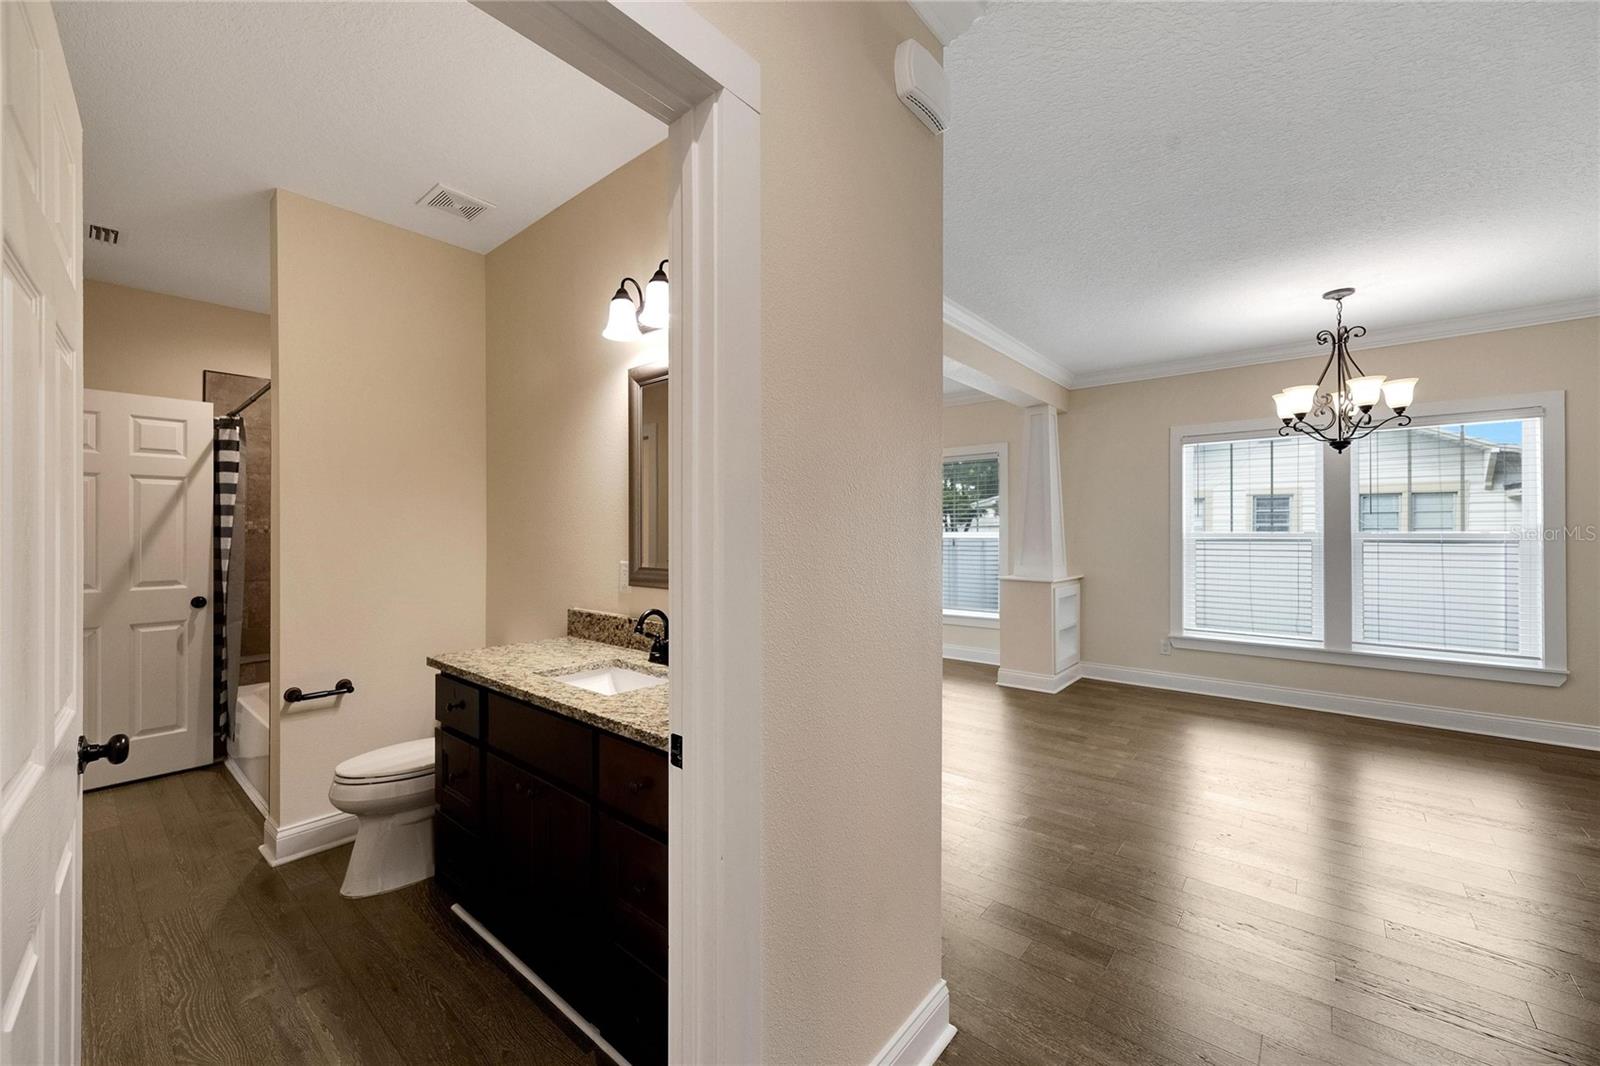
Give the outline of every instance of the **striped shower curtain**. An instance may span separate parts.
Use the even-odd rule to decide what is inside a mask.
[[[237,665],[230,651],[230,635],[236,636],[239,627],[229,625],[230,619],[239,612],[229,610],[230,578],[234,569],[232,555],[233,533],[241,482],[244,431],[242,417],[226,416],[215,419],[214,464],[214,565],[213,588],[214,658],[214,736],[225,739],[231,731],[231,713],[237,680]]]

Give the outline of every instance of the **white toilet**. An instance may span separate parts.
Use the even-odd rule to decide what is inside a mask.
[[[344,897],[359,898],[403,887],[433,875],[434,739],[426,738],[376,749],[343,761],[336,768],[328,799],[337,810],[356,815],[359,821],[354,846],[341,890]]]

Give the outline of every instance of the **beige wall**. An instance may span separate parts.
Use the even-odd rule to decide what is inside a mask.
[[[84,295],[84,388],[88,388],[201,401],[203,371],[211,370],[269,378],[271,371],[271,336],[269,315],[102,282],[86,281]]]
[[[696,8],[761,64],[762,390],[764,1059],[775,1062],[868,1062],[934,986],[940,975],[940,668],[938,481],[940,454],[942,277],[940,144],[894,96],[894,47],[908,36],[940,49],[908,6],[898,3],[706,3]]]
[[[280,190],[273,209],[274,390],[273,573],[273,693],[290,685],[323,689],[342,676],[354,680],[355,695],[275,713],[271,814],[280,826],[330,812],[326,792],[340,760],[378,746],[430,735],[434,687],[426,655],[485,643],[485,257]]]
[[[487,637],[494,644],[563,635],[568,606],[633,613],[667,605],[666,589],[619,589],[619,563],[628,558],[628,370],[661,349],[664,340],[617,343],[600,337],[610,296],[624,275],[645,282],[667,253],[668,155],[665,143],[631,161],[492,251],[487,258],[488,564]]]
[[[1321,361],[1311,359],[1073,391],[1062,444],[1067,488],[1065,524],[1073,570],[1084,574],[1083,661],[1573,723],[1600,724],[1600,546],[1584,536],[1568,542],[1568,651],[1571,676],[1562,688],[1550,688],[1184,650],[1163,657],[1157,650],[1169,627],[1169,426],[1271,416],[1270,395],[1288,383],[1315,378]],[[1581,320],[1359,352],[1362,363],[1371,372],[1421,377],[1417,402],[1560,390],[1566,391],[1567,525],[1584,529],[1600,525],[1600,319]]]

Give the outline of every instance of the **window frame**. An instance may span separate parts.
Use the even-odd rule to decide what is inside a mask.
[[[1359,518],[1359,489],[1349,450],[1323,454],[1323,620],[1321,641],[1202,635],[1184,629],[1184,515],[1189,504],[1184,493],[1183,448],[1185,444],[1276,436],[1281,423],[1270,419],[1171,427],[1169,445],[1169,642],[1174,648],[1338,664],[1438,675],[1554,686],[1564,685],[1567,675],[1567,637],[1565,392],[1558,391],[1417,404],[1408,410],[1415,426],[1542,417],[1543,660],[1536,661],[1492,655],[1452,654],[1395,649],[1355,648],[1352,612],[1356,599],[1354,557],[1355,525]]]
[[[1404,499],[1407,493],[1401,492],[1387,492],[1361,493],[1357,486],[1357,495],[1355,516],[1358,530],[1364,532],[1406,532],[1402,523],[1405,508]],[[1395,520],[1395,526],[1394,530],[1376,529],[1363,529],[1360,524],[1364,515],[1361,504],[1368,498],[1377,499],[1392,499],[1396,505],[1393,513]]]
[[[943,463],[953,458],[968,458],[994,456],[998,458],[999,571],[1002,579],[1011,573],[1009,545],[1010,503],[1008,484],[1008,446],[1004,441],[999,443],[952,446],[944,448],[941,460],[941,484]],[[941,612],[944,623],[948,624],[984,628],[999,628],[999,611],[993,613],[944,609],[943,604],[943,589],[941,581]]]
[[[1291,493],[1272,492],[1251,494],[1251,534],[1288,534],[1293,533],[1295,494]],[[1263,514],[1259,504],[1265,500],[1283,500],[1282,516],[1284,523],[1284,529],[1263,529],[1258,526]],[[1278,511],[1274,507],[1268,510],[1269,516],[1276,517]]]

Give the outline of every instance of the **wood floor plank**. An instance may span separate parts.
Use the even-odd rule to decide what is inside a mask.
[[[944,862],[945,958],[955,1026],[974,1040],[967,1061],[1188,1061],[1209,1054],[1279,1066],[1600,1064],[1600,913],[1600,755],[1087,680],[1053,696],[996,688],[993,667],[945,664]],[[1118,1039],[1084,1043],[1069,1026],[1086,1023]]]

